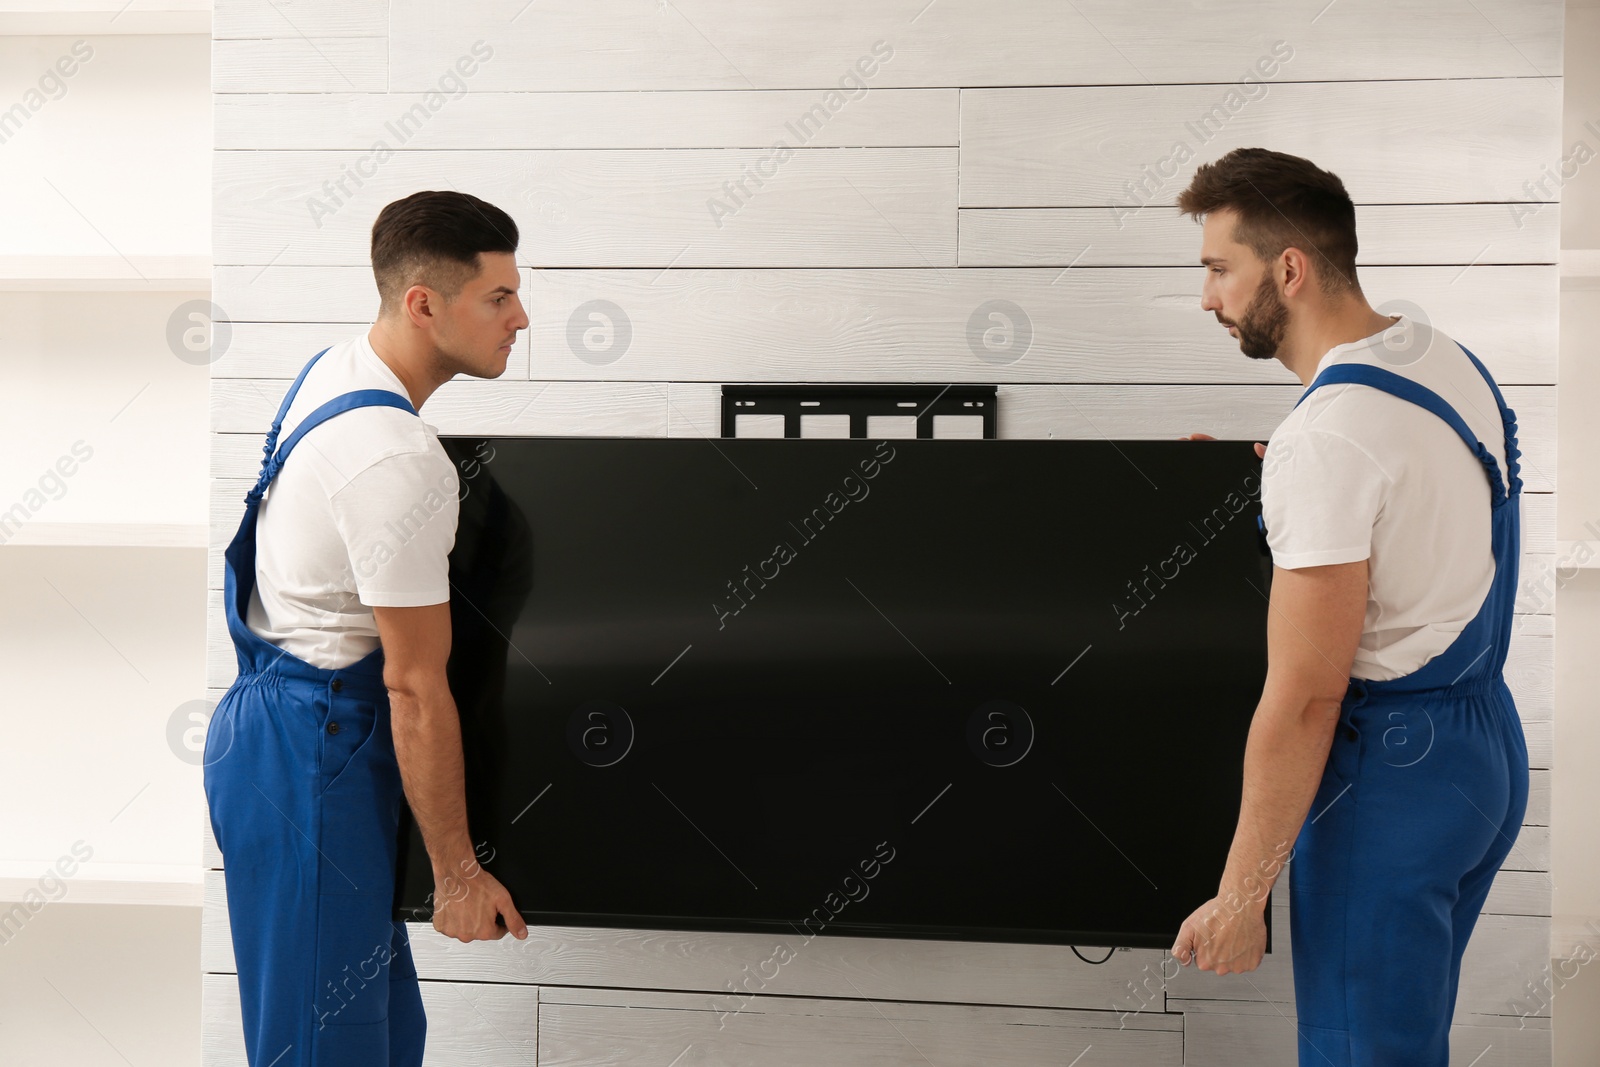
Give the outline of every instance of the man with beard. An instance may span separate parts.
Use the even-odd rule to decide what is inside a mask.
[[[1424,321],[1376,313],[1357,285],[1355,211],[1340,179],[1301,158],[1252,147],[1200,167],[1179,200],[1179,210],[1202,221],[1203,309],[1211,311],[1251,359],[1276,358],[1307,386],[1264,450],[1262,521],[1274,562],[1268,621],[1268,673],[1247,741],[1240,817],[1217,895],[1184,921],[1171,951],[1180,962],[1222,974],[1253,970],[1263,958],[1267,896],[1294,843],[1289,909],[1301,1065],[1396,1064],[1445,1067],[1462,955],[1494,877],[1518,834],[1528,798],[1527,755],[1519,718],[1503,676],[1518,572],[1520,481],[1515,417],[1478,358]]]

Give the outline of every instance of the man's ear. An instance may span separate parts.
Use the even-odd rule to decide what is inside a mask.
[[[1275,270],[1279,271],[1285,297],[1291,298],[1299,294],[1310,281],[1310,264],[1308,255],[1296,246],[1288,246],[1275,264]]]
[[[411,324],[421,328],[427,320],[435,315],[435,294],[424,285],[417,283],[409,287],[404,295],[404,316]]]

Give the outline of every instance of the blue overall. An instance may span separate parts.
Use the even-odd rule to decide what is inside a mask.
[[[1477,614],[1446,650],[1410,674],[1389,680],[1350,679],[1324,775],[1295,846],[1290,878],[1291,938],[1301,1067],[1447,1067],[1461,959],[1496,873],[1516,839],[1528,803],[1528,759],[1520,719],[1502,672],[1511,635],[1520,553],[1520,481],[1515,416],[1481,362],[1463,349],[1492,390],[1501,415],[1509,483],[1503,482],[1497,460],[1442,397],[1400,374],[1363,364],[1333,364],[1318,375],[1299,400],[1326,383],[1351,382],[1378,388],[1431,411],[1450,425],[1484,466],[1491,498],[1493,581]]]
[[[214,836],[224,856],[225,882],[248,1062],[253,1067],[413,1067],[422,1063],[426,1023],[405,925],[392,917],[402,787],[393,746],[381,647],[345,668],[321,669],[278,648],[251,631],[244,622],[256,574],[256,517],[264,493],[302,436],[327,419],[360,406],[387,405],[415,413],[406,397],[375,388],[346,393],[320,406],[277,448],[282,421],[318,352],[288,390],[267,437],[261,476],[247,495],[239,529],[225,553],[225,612],[238,660],[238,675],[213,714],[206,739],[204,783]]]

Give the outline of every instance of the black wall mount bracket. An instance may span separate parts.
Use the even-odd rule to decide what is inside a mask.
[[[983,439],[997,438],[997,385],[908,385],[888,383],[779,385],[723,384],[722,389],[721,437],[737,437],[737,415],[783,415],[785,438],[801,438],[801,420],[804,415],[848,414],[850,438],[866,438],[869,416],[916,417],[916,438],[933,439],[935,415],[977,416],[982,418]]]

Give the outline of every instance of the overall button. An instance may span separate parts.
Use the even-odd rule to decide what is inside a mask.
[[[336,678],[329,684],[333,692],[340,692],[342,689],[342,679]]]
[[[327,728],[327,732],[331,735],[338,733],[340,728],[338,722],[329,722]]]

